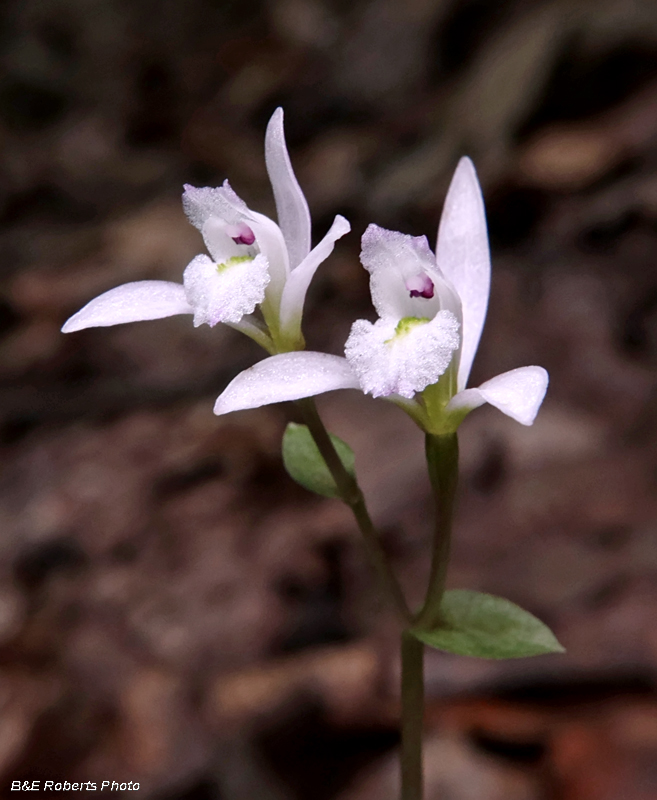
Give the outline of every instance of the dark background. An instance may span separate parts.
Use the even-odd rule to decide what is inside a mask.
[[[61,336],[60,324],[94,295],[131,279],[176,279],[203,244],[181,211],[181,185],[217,185],[226,177],[252,208],[275,215],[263,157],[264,126],[275,107],[283,105],[292,161],[310,203],[316,242],[339,212],[354,228],[319,271],[308,300],[305,330],[310,347],[340,354],[352,320],[372,315],[366,276],[358,262],[359,237],[369,221],[433,239],[450,173],[462,153],[475,159],[486,197],[493,254],[492,306],[473,373],[473,385],[509,368],[536,363],[550,370],[551,387],[534,427],[525,429],[490,408],[479,409],[462,426],[462,483],[450,586],[502,593],[548,622],[569,654],[499,663],[428,654],[427,800],[645,800],[657,796],[656,396],[657,318],[657,4],[648,0],[408,0],[4,0],[0,6],[0,774],[3,794],[14,780],[140,781],[140,796],[165,800],[392,800],[396,797],[397,623],[379,603],[353,522],[339,503],[309,495],[287,478],[278,452],[289,409],[269,408],[215,418],[212,402],[231,377],[263,355],[254,344],[225,327],[193,329],[188,316]],[[367,498],[409,597],[418,602],[426,573],[431,514],[419,432],[398,408],[341,391],[320,401],[330,428],[353,445]]]

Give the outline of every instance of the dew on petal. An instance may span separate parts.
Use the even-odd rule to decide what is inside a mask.
[[[406,289],[410,292],[410,297],[421,297],[427,299],[433,298],[434,294],[434,284],[433,282],[426,273],[421,273],[408,278],[405,282]]]

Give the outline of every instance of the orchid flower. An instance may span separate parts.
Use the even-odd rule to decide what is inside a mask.
[[[226,181],[219,188],[197,188],[187,185],[183,195],[183,207],[193,225],[199,229],[210,255],[197,255],[185,269],[182,284],[168,281],[147,280],[128,283],[110,290],[92,300],[65,323],[61,331],[66,333],[91,328],[192,313],[194,325],[224,323],[247,334],[271,353],[280,353],[304,348],[301,321],[306,291],[317,268],[332,252],[335,241],[351,230],[348,221],[338,214],[324,238],[311,250],[311,221],[307,203],[293,172],[284,137],[282,108],[278,108],[269,120],[265,140],[266,164],[276,203],[278,223],[248,208]],[[253,313],[259,306],[263,319]]]
[[[524,425],[532,424],[547,390],[548,374],[541,366],[521,367],[494,377],[475,389],[466,386],[485,320],[490,288],[490,259],[484,205],[474,166],[468,157],[461,159],[451,182],[440,223],[435,257],[424,237],[413,237],[370,225],[363,236],[361,261],[369,273],[373,303],[379,317],[374,323],[358,319],[353,325],[345,347],[345,357],[311,352],[286,353],[268,358],[239,374],[216,400],[215,414],[307,397],[342,388],[352,388],[397,402],[425,430],[434,434],[454,431],[469,411],[487,402]]]

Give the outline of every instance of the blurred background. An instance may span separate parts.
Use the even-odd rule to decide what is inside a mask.
[[[567,648],[569,654],[498,663],[427,654],[427,800],[646,800],[657,796],[657,380],[657,4],[648,0],[123,0],[4,0],[0,6],[0,706],[0,792],[14,780],[139,781],[141,797],[174,800],[394,800],[397,792],[398,628],[378,598],[354,523],[341,504],[308,494],[285,475],[279,443],[291,410],[280,406],[214,418],[212,401],[234,375],[264,355],[251,341],[224,327],[193,329],[188,316],[60,335],[63,321],[98,293],[132,279],[180,280],[185,264],[204,247],[180,208],[181,184],[217,185],[226,178],[252,208],[275,215],[263,157],[263,131],[274,108],[283,105],[292,161],[310,205],[316,242],[341,212],[354,228],[320,269],[308,299],[305,331],[309,347],[340,354],[353,319],[373,316],[365,272],[358,263],[359,238],[369,221],[434,240],[448,179],[462,153],[474,158],[485,191],[493,256],[492,304],[472,377],[474,385],[508,368],[539,363],[552,375],[547,399],[533,428],[524,428],[486,406],[461,427],[462,479],[450,586],[502,594],[543,618]],[[431,514],[420,433],[396,407],[347,391],[320,399],[330,429],[351,443],[372,513],[410,598],[419,602],[427,569]]]

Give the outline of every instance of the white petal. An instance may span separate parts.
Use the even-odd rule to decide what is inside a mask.
[[[349,222],[343,216],[337,215],[330,229],[321,241],[289,275],[281,297],[280,312],[281,327],[284,331],[288,326],[299,323],[301,317],[305,298],[308,287],[318,267],[332,252],[336,241],[351,230]]]
[[[201,231],[206,246],[215,262],[222,262],[232,256],[246,254],[253,255],[257,254],[257,248],[236,244],[229,235],[231,229],[236,230],[247,224],[252,213],[247,206],[232,189],[226,179],[221,187],[209,187],[197,188],[186,184],[183,196],[183,208],[193,225]]]
[[[268,262],[271,281],[268,292],[278,298],[283,288],[289,269],[289,262],[287,249],[281,230],[275,222],[264,215],[253,211],[235,194],[228,182],[224,181],[221,187],[213,188],[209,187],[197,188],[186,185],[183,197],[183,207],[190,220],[202,233],[208,250],[217,262],[225,260],[234,243],[228,241],[224,226],[238,227],[245,223],[255,235],[255,242],[251,245],[235,245],[239,253],[254,255],[259,252],[264,255]]]
[[[462,303],[463,323],[462,335],[463,339],[458,379],[459,389],[465,388],[480,338],[486,316],[490,287],[490,257],[483,197],[474,166],[469,158],[461,158],[448,191],[439,227],[436,251],[437,265],[459,294]]]
[[[448,367],[454,350],[459,347],[458,322],[450,311],[441,311],[430,322],[417,324],[406,333],[397,334],[395,320],[382,319],[373,324],[364,320],[357,320],[353,325],[345,347],[346,357],[358,377],[363,391],[377,397],[398,394],[405,398],[412,398],[415,393],[436,382]]]
[[[479,387],[462,391],[453,397],[447,407],[447,411],[463,408],[475,408],[487,401],[501,411],[524,425],[532,424],[543,401],[547,389],[549,378],[546,370],[538,366],[528,366],[515,369],[499,375],[484,383]]]
[[[441,309],[450,311],[460,320],[460,303],[455,292],[436,268],[434,256],[429,247],[426,237],[415,237],[370,224],[362,237],[361,263],[371,274],[370,283],[373,303],[380,317],[393,317],[397,319],[411,316],[433,318]],[[428,276],[434,286],[434,294],[431,298],[411,297],[408,285],[419,277]]]
[[[278,222],[283,234],[288,250],[291,269],[295,268],[309,254],[311,241],[311,220],[307,202],[294,174],[285,142],[283,122],[283,108],[277,108],[271,118],[267,127],[265,142],[265,150],[266,164],[276,203]]]
[[[102,327],[137,321],[157,319],[175,315],[194,313],[188,303],[183,286],[175,282],[148,280],[128,283],[109,290],[92,300],[78,312],[66,321],[61,332],[68,333],[91,327]]]
[[[280,297],[289,273],[289,261],[288,254],[281,230],[275,222],[264,215],[257,212],[250,211],[246,220],[256,236],[256,243],[261,254],[265,256],[269,264],[269,272],[271,281],[267,292],[276,298]]]
[[[184,271],[183,281],[188,301],[194,310],[194,326],[205,324],[213,326],[220,322],[238,323],[244,315],[252,313],[257,305],[263,301],[269,278],[267,261],[264,256],[260,255],[246,261],[218,265],[205,255],[200,255],[193,259]]]
[[[342,388],[359,388],[358,381],[344,358],[328,354],[304,351],[281,354],[267,358],[239,374],[227,387],[217,400],[213,412],[218,415],[237,410],[254,408],[269,404],[303,398]]]
[[[461,391],[452,397],[446,408],[447,411],[453,411],[461,409],[467,409],[470,411],[486,403],[486,400],[479,388],[470,388]]]
[[[209,218],[216,217],[229,224],[238,225],[250,211],[247,206],[232,189],[226,179],[221,187],[205,187],[199,188],[189,185],[185,185],[182,199],[184,210],[193,225],[201,230]]]

